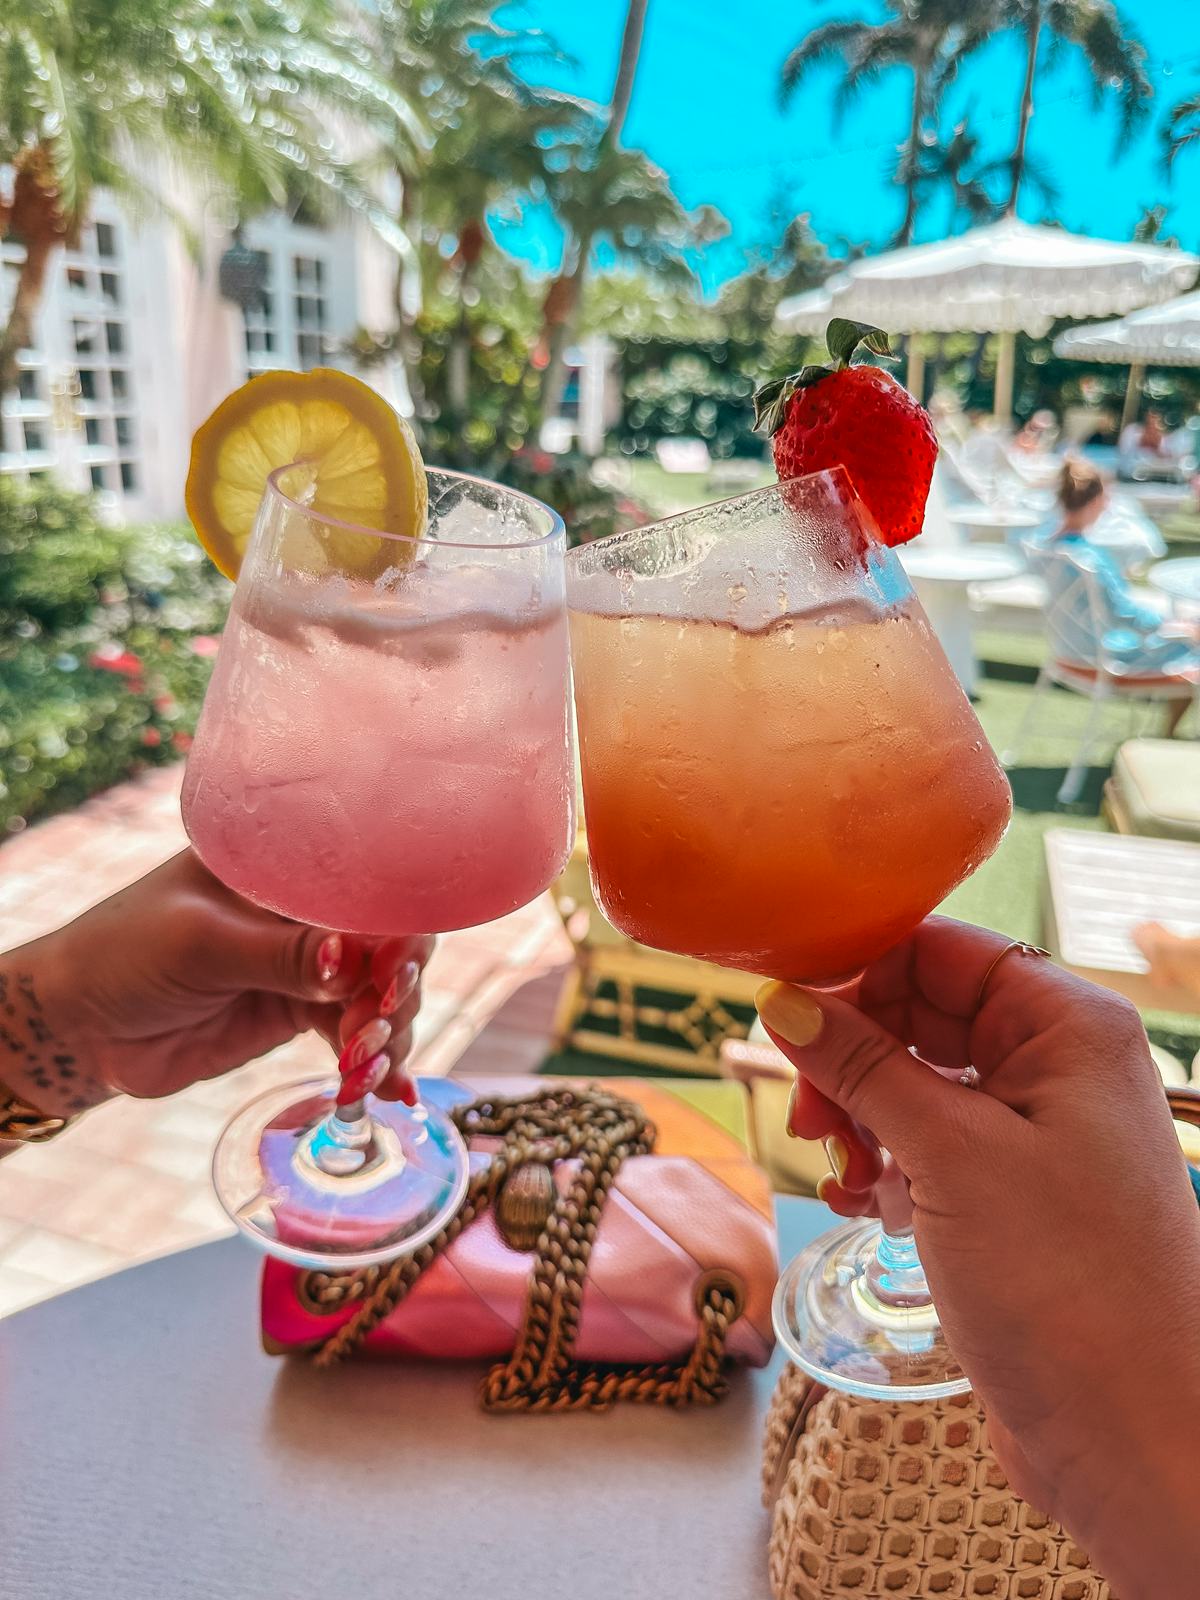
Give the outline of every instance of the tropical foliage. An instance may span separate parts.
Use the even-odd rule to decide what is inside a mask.
[[[1172,167],[1178,155],[1200,142],[1200,92],[1186,97],[1177,103],[1170,111],[1163,132],[1164,151],[1168,168]]]
[[[1000,0],[996,16],[1001,28],[1017,28],[1024,42],[1025,65],[1015,146],[1009,161],[1008,210],[1015,213],[1023,181],[1029,170],[1028,141],[1033,110],[1033,96],[1043,43],[1049,38],[1051,53],[1061,46],[1071,46],[1083,55],[1092,87],[1093,101],[1097,108],[1114,97],[1119,111],[1118,147],[1124,144],[1148,109],[1152,89],[1144,67],[1146,53],[1133,28],[1111,0]]]
[[[335,0],[243,0],[237,7],[212,0],[59,0],[54,4],[17,3],[0,8],[0,166],[13,174],[6,190],[0,190],[0,232],[25,246],[15,290],[0,337],[0,394],[14,386],[17,352],[28,343],[54,252],[78,237],[96,188],[106,188],[137,210],[172,211],[170,162],[180,160],[243,211],[306,202],[316,208],[345,204],[370,213],[380,226],[388,226],[361,173],[334,153],[327,134],[331,120],[348,119],[408,151],[418,139],[418,124],[408,102],[376,74],[366,42],[343,26]],[[161,180],[150,184],[138,174],[156,161]],[[179,215],[180,225],[190,234],[195,219]]]
[[[227,605],[229,586],[208,563],[188,529],[177,526],[114,531],[99,523],[91,499],[44,484],[21,488],[9,476],[0,478],[0,839],[41,815],[73,804],[142,766],[174,760],[189,744]]]
[[[805,213],[782,225],[778,205],[767,218],[768,240],[752,252],[747,269],[724,286],[714,305],[701,305],[687,291],[673,291],[630,274],[596,279],[588,291],[583,324],[603,327],[621,344],[623,381],[621,417],[614,432],[621,449],[630,452],[649,451],[660,437],[683,436],[703,438],[713,456],[762,455],[762,442],[753,432],[750,398],[757,384],[795,369],[805,355],[795,338],[775,329],[775,313],[783,297],[819,286],[835,265]]]
[[[794,97],[814,67],[838,60],[843,68],[835,102],[839,114],[884,72],[899,68],[911,74],[908,123],[893,175],[905,198],[896,243],[910,243],[921,206],[935,192],[949,188],[954,211],[975,222],[1016,210],[1023,187],[1031,183],[1049,200],[1056,194],[1052,171],[1029,150],[1036,80],[1068,48],[1083,57],[1097,108],[1114,100],[1118,111],[1118,146],[1124,143],[1148,110],[1152,91],[1145,67],[1145,51],[1133,27],[1111,0],[887,0],[887,18],[877,22],[843,19],[824,22],[799,41],[781,65],[780,90],[784,102]],[[940,114],[945,93],[966,59],[992,38],[1014,32],[1021,43],[1023,66],[1021,84],[1015,85],[1016,138],[1009,156],[980,162],[977,142],[961,122],[949,139],[942,139]],[[1190,125],[1187,109],[1181,106],[1180,124]]]
[[[982,7],[964,5],[961,0],[888,0],[889,17],[883,22],[831,21],[819,26],[798,43],[783,62],[780,92],[785,101],[794,96],[813,67],[834,57],[844,66],[835,103],[841,113],[868,83],[890,68],[907,68],[912,77],[908,131],[900,146],[894,177],[903,190],[906,204],[895,242],[905,245],[911,241],[918,211],[921,176],[920,158],[926,134],[935,129],[944,93],[965,58],[989,35],[991,18]]]

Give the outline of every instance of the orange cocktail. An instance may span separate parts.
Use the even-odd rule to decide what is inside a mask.
[[[900,940],[994,850],[1009,822],[1009,785],[892,552],[865,541],[861,511],[843,473],[803,479],[584,548],[568,558],[572,640],[589,854],[597,897],[612,922],[639,942],[780,978],[823,983],[853,975]]]

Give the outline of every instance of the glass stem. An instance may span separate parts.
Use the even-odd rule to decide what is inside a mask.
[[[312,1155],[314,1163],[329,1176],[345,1176],[359,1170],[369,1158],[374,1142],[373,1124],[362,1099],[338,1108],[329,1115],[313,1140]]]
[[[929,1288],[917,1250],[913,1229],[907,1228],[894,1233],[882,1228],[874,1255],[867,1268],[866,1275],[870,1293],[881,1306],[896,1310],[928,1306],[931,1300]]]

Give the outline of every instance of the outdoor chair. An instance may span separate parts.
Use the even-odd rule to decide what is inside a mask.
[[[643,946],[612,928],[596,904],[591,890],[585,832],[581,829],[572,858],[551,892],[574,950],[574,963],[565,976],[555,1020],[555,1049],[566,1052],[583,1052],[696,1075],[720,1075],[720,1049],[726,1038],[746,1038],[760,977]]]
[[[1012,746],[1001,755],[1005,767],[1014,766],[1031,737],[1045,692],[1056,685],[1085,697],[1091,703],[1071,762],[1056,799],[1063,805],[1078,800],[1093,751],[1098,747],[1104,710],[1113,702],[1163,702],[1190,695],[1195,702],[1199,685],[1196,675],[1134,673],[1104,645],[1107,621],[1098,582],[1092,573],[1082,572],[1047,608],[1045,616],[1046,657],[1038,676],[1035,692],[1017,730]],[[1091,638],[1097,641],[1090,659],[1079,660],[1078,641],[1080,619],[1086,620]],[[1035,544],[1025,542],[1026,556],[1035,572],[1055,558]]]
[[[1123,744],[1116,753],[1112,775],[1105,786],[1103,810],[1111,828],[1117,833],[1182,840],[1200,845],[1200,742],[1137,737]]]
[[[813,1195],[821,1178],[829,1171],[829,1160],[822,1143],[790,1137],[787,1131],[787,1112],[790,1093],[796,1079],[796,1070],[766,1034],[760,1023],[754,1024],[747,1040],[729,1038],[721,1048],[720,1059],[723,1074],[743,1085],[749,1097],[750,1112],[749,1125],[751,1155],[766,1172],[776,1193]]]

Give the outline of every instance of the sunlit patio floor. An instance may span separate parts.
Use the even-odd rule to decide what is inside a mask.
[[[97,1110],[50,1146],[23,1151],[0,1163],[0,1314],[137,1260],[230,1231],[210,1191],[209,1168],[215,1136],[234,1109],[264,1087],[328,1070],[330,1054],[320,1041],[308,1035],[228,1078],[198,1085],[166,1101],[113,1103]],[[548,1053],[554,1004],[571,950],[548,897],[497,923],[443,938],[428,973],[415,1062],[417,1072],[439,1076],[453,1069],[481,1074],[536,1071]],[[179,769],[168,769],[121,786],[67,815],[50,820],[0,846],[0,948],[18,944],[49,930],[156,865],[184,843],[178,810]],[[1077,697],[1058,692],[1048,697],[1039,729],[1012,777],[1016,807],[1012,828],[996,856],[947,902],[947,911],[1034,940],[1040,932],[1043,833],[1048,826],[1102,827],[1098,808],[1105,767],[1092,771],[1082,802],[1065,813],[1053,800],[1087,707]],[[1039,642],[1031,637],[982,634],[978,642],[984,672],[978,711],[995,748],[1007,747],[1030,697]],[[1189,1058],[1200,1042],[1200,1021],[1151,1014],[1146,1018],[1157,1040]],[[1110,729],[1112,746],[1139,728],[1153,730],[1161,713],[1146,707],[1132,720],[1124,707]]]

